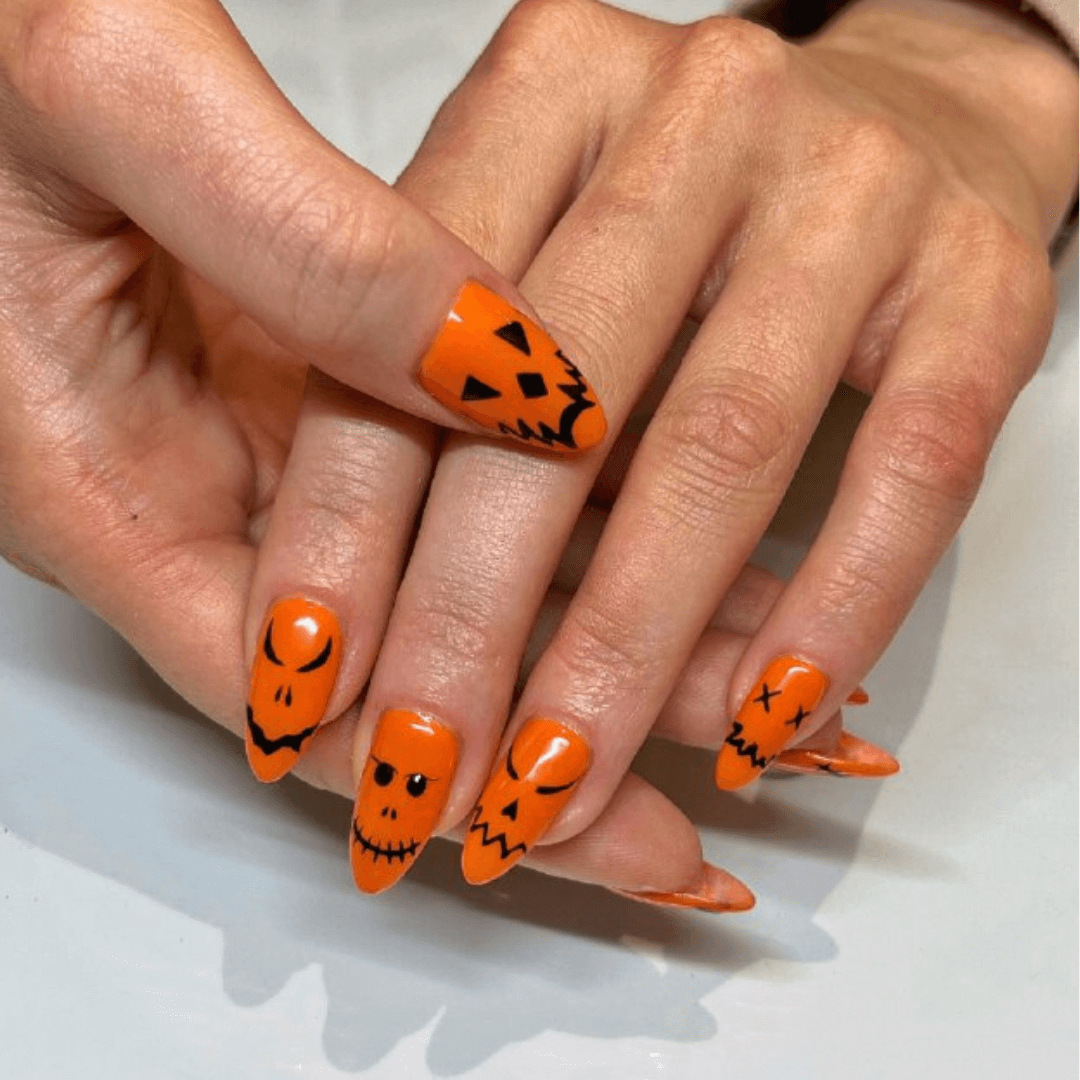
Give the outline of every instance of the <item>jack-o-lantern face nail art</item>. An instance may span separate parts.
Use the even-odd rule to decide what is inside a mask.
[[[790,771],[805,773],[820,773],[850,777],[879,778],[893,775],[900,771],[900,762],[886,750],[847,731],[841,731],[836,745],[830,748],[798,747],[781,752],[776,759],[775,765]]]
[[[278,601],[271,609],[260,632],[253,666],[247,708],[246,753],[253,772],[262,782],[273,782],[287,774],[297,761],[322,720],[334,686],[341,658],[341,630],[336,616],[324,606],[298,597]]]
[[[375,731],[355,802],[350,839],[350,861],[355,883],[365,893],[379,893],[396,883],[410,868],[434,830],[448,798],[458,756],[458,741],[448,727],[408,710],[389,710],[383,714]]]
[[[715,782],[721,790],[735,790],[757,778],[772,762],[775,757],[796,735],[800,728],[824,697],[829,681],[825,674],[812,664],[791,656],[782,656],[773,661],[761,675],[735,717],[732,727],[716,758]]]
[[[586,379],[544,330],[497,294],[474,281],[468,281],[458,295],[441,332],[421,362],[418,375],[421,385],[444,406],[495,432],[515,438],[530,445],[562,454],[572,454],[592,448],[604,439],[607,427],[604,413]]]
[[[490,776],[471,818],[464,845],[462,860],[463,874],[469,883],[479,885],[497,878],[518,861],[543,835],[572,796],[590,764],[591,753],[587,742],[573,730],[552,720],[537,718],[526,723],[518,733],[507,753]]]

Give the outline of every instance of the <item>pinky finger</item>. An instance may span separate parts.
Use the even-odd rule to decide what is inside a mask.
[[[698,832],[682,812],[656,788],[633,773],[627,773],[604,810],[588,829],[559,844],[534,847],[522,861],[536,870],[566,878],[601,885],[632,900],[668,907],[690,908],[717,913],[747,911],[755,905],[754,895],[738,878],[703,860]]]

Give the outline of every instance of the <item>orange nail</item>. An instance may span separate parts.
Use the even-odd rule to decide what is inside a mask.
[[[870,703],[870,697],[867,691],[861,685],[856,687],[848,697],[845,703],[854,706],[862,706]]]
[[[692,888],[677,892],[632,891],[619,889],[609,890],[632,900],[668,907],[690,908],[715,913],[738,912],[750,910],[756,903],[754,895],[741,881],[725,871],[705,862],[698,880]]]
[[[716,759],[715,780],[720,790],[735,790],[757,778],[791,739],[821,701],[828,687],[828,677],[814,665],[791,656],[783,656],[774,660],[762,674],[740,709]]]
[[[478,886],[499,877],[520,859],[544,834],[570,798],[590,764],[591,754],[586,740],[569,728],[552,720],[537,718],[526,723],[515,737],[509,750],[490,776],[472,816],[463,849],[462,868],[465,880]]]
[[[433,833],[448,798],[458,756],[458,741],[451,730],[433,720],[407,710],[389,710],[383,714],[375,731],[355,803],[350,844],[350,861],[355,883],[364,893],[378,893],[392,886],[407,872]]]
[[[777,756],[775,764],[788,770],[802,772],[822,772],[836,775],[860,777],[883,777],[893,775],[900,770],[900,762],[887,750],[842,730],[837,746],[828,749],[799,747],[784,751]]]
[[[418,377],[422,386],[444,406],[491,430],[565,455],[587,450],[604,440],[607,427],[604,413],[587,381],[546,332],[497,294],[471,279],[460,290],[441,332],[421,362]]]
[[[329,609],[305,599],[291,597],[273,605],[261,630],[252,670],[247,710],[246,752],[254,776],[265,783],[275,781],[286,775],[299,759],[305,745],[320,724],[333,689],[341,658],[341,632],[337,618]]]

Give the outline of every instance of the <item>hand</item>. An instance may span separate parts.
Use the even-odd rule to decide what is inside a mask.
[[[695,736],[719,747],[717,783],[732,788],[753,779],[790,741],[813,739],[885,648],[974,497],[997,427],[1042,355],[1053,305],[1045,247],[1075,183],[1075,73],[1064,56],[1006,20],[952,4],[855,6],[814,42],[797,47],[736,19],[673,27],[581,0],[521,5],[441,113],[402,188],[515,280],[599,390],[614,431],[620,428],[689,311],[702,325],[646,432],[587,574],[516,705],[490,785],[472,819],[464,866],[470,881],[490,880],[535,842],[558,844],[578,834],[602,812],[785,491],[822,409],[840,378],[873,395],[822,534],[716,694],[714,727]],[[356,732],[357,829],[371,839],[379,768],[393,739],[376,726],[384,712],[411,712],[440,752],[441,829],[461,821],[476,803],[509,707],[518,662],[556,562],[600,467],[596,458],[560,462],[453,435],[444,446]],[[289,468],[260,559],[248,622],[249,656],[266,637],[267,613],[282,596],[314,597],[329,612],[347,612],[342,631],[369,659],[385,607],[367,602],[373,540],[356,545],[356,532],[378,535],[379,500],[322,505],[352,471],[347,440],[312,436],[313,453]],[[315,400],[326,433],[349,431]],[[333,554],[364,555],[350,575]],[[411,776],[407,759],[382,779]],[[507,365],[528,366],[508,342]],[[416,734],[398,715],[402,744]]]
[[[6,3],[0,14],[0,550],[14,565],[79,597],[122,633],[177,690],[208,714],[242,730],[244,687],[241,622],[255,557],[290,449],[310,358],[342,378],[434,419],[448,416],[413,387],[411,370],[461,282],[468,276],[514,291],[458,240],[324,143],[286,104],[215,4],[71,4]],[[630,780],[595,830],[541,859],[550,871],[625,889],[693,879],[696,895],[670,902],[729,908],[751,903],[747,889],[703,862],[695,831],[666,828],[669,807]],[[429,424],[364,398],[367,472],[357,480],[386,507],[379,543],[403,548],[430,467],[434,432]],[[381,570],[387,608],[397,582],[394,560]],[[306,775],[334,780],[327,764],[313,751]],[[336,789],[351,796],[355,789],[347,776]],[[384,225],[396,231],[386,254]]]

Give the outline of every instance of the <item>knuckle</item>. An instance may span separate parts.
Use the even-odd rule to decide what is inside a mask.
[[[1005,305],[1002,315],[1007,318],[1022,313],[1041,322],[1052,316],[1054,301],[1053,277],[1046,251],[1041,245],[1023,232],[989,204],[977,199],[953,204],[945,212],[947,238],[954,258],[964,265],[969,286],[991,309]]]
[[[691,82],[708,89],[710,98],[723,97],[726,101],[747,94],[756,96],[769,93],[787,78],[790,70],[791,52],[779,36],[768,28],[737,18],[714,16],[699,21],[686,28],[679,59],[682,72]]]
[[[727,498],[732,492],[766,485],[789,448],[792,426],[789,410],[774,391],[732,383],[696,389],[665,408],[654,420],[671,487],[677,493],[713,502]]]
[[[870,115],[848,116],[836,123],[818,153],[823,162],[826,173],[846,192],[846,199],[853,199],[859,204],[867,198],[876,206],[885,194],[893,197],[890,201],[911,202],[921,199],[931,180],[932,168],[928,158],[899,126],[887,118]],[[865,199],[858,200],[861,192]]]
[[[102,10],[88,3],[79,3],[74,0],[48,0],[30,7],[19,23],[6,52],[5,74],[14,90],[36,111],[47,117],[63,116],[77,103],[87,67],[107,67],[99,62],[108,40],[101,24]]]
[[[979,488],[997,425],[988,415],[990,411],[984,403],[985,390],[971,386],[947,390],[911,391],[882,406],[872,420],[871,433],[876,448],[875,461],[890,480],[966,508],[970,504]]]
[[[248,269],[255,280],[261,267],[266,273],[280,273],[280,266],[288,266],[294,283],[285,314],[291,332],[299,342],[317,343],[331,351],[350,340],[354,328],[369,317],[369,294],[383,273],[395,273],[397,261],[405,259],[409,242],[405,235],[401,212],[391,212],[392,204],[346,204],[340,187],[332,182],[326,186],[305,176],[297,175],[267,183],[264,190],[243,201],[243,215],[257,215],[258,242],[247,255]]]
[[[485,56],[485,67],[505,82],[524,83],[529,86],[550,80],[554,72],[565,72],[567,61],[584,60],[590,55],[589,43],[593,38],[597,22],[602,16],[602,6],[593,0],[519,0],[497,32]]]
[[[903,595],[904,569],[901,561],[896,557],[895,544],[882,532],[863,529],[848,538],[838,557],[833,561],[816,587],[816,611],[821,619],[843,631],[865,619],[865,613],[871,611],[883,619],[896,607],[897,599]]]
[[[490,676],[509,666],[491,632],[492,625],[496,624],[492,599],[485,590],[471,587],[472,582],[463,581],[447,569],[438,579],[427,583],[422,594],[416,593],[410,597],[406,627],[401,632],[413,645],[413,655],[423,656],[424,669],[434,678],[468,669],[481,669]]]
[[[557,636],[551,648],[563,667],[570,673],[570,680],[589,701],[591,710],[601,706],[609,696],[625,695],[628,688],[647,685],[658,666],[658,649],[648,643],[637,618],[629,611],[624,612],[584,597],[579,593],[573,610],[572,621]]]

